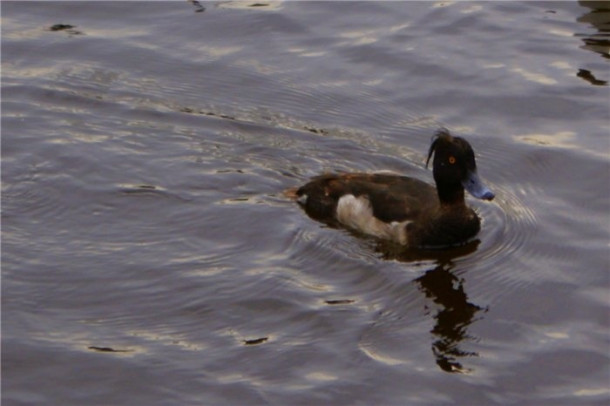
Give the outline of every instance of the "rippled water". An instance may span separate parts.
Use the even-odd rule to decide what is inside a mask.
[[[610,124],[608,79],[610,13],[602,2],[195,2],[91,2],[2,2],[2,399],[7,405],[334,404],[484,405],[533,404],[600,405],[610,402],[609,336]],[[441,125],[468,139],[476,151],[480,174],[497,196],[493,203],[469,201],[484,220],[477,241],[451,251],[408,252],[312,221],[283,192],[324,171],[394,171],[433,181],[423,164],[432,133]]]

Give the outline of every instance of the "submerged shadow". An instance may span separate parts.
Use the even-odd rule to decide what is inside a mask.
[[[461,350],[460,345],[465,341],[471,341],[475,338],[468,334],[468,329],[475,319],[476,314],[487,309],[470,302],[464,287],[464,280],[458,277],[452,273],[452,263],[440,264],[415,280],[414,282],[425,296],[433,301],[437,308],[434,312],[430,307],[426,306],[435,321],[435,325],[431,331],[433,336],[432,349],[437,365],[445,372],[468,372],[472,369],[464,368],[460,360],[467,357],[478,356],[476,352]]]
[[[407,248],[395,243],[383,240],[377,240],[375,250],[383,259],[390,260],[396,260],[402,262],[414,262],[430,260],[434,260],[440,263],[450,263],[453,259],[470,255],[476,251],[480,243],[480,239],[475,239],[466,243],[450,247],[438,248]]]

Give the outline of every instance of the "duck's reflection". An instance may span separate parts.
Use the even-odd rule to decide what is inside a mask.
[[[610,58],[610,3],[607,1],[578,1],[581,6],[591,10],[578,18],[578,22],[589,24],[597,29],[597,32],[592,34],[576,34],[582,38],[584,44],[583,48],[590,50],[599,54],[605,58]]]
[[[431,332],[435,338],[432,344],[432,351],[436,359],[437,365],[446,372],[466,372],[470,370],[463,367],[459,360],[465,357],[478,356],[476,352],[460,350],[460,344],[465,340],[473,339],[468,333],[468,328],[475,319],[475,315],[485,309],[470,302],[463,286],[463,280],[452,274],[452,264],[441,264],[425,273],[414,281],[422,292],[436,304],[438,308],[433,315],[435,324]]]
[[[421,292],[435,304],[425,306],[429,314],[433,317],[435,324],[431,332],[433,336],[432,349],[437,365],[445,372],[468,372],[472,370],[462,365],[462,360],[467,357],[479,356],[476,352],[463,350],[459,347],[466,341],[473,341],[475,338],[468,334],[468,328],[476,319],[477,315],[488,309],[470,302],[464,286],[464,280],[455,275],[453,259],[469,255],[476,251],[480,241],[476,240],[465,245],[445,250],[413,250],[395,249],[391,246],[381,243],[376,248],[385,258],[408,262],[420,261],[434,259],[437,265],[413,281]]]

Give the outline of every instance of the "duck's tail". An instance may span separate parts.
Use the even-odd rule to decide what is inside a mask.
[[[298,187],[294,187],[283,190],[283,194],[284,196],[292,200],[297,200],[299,196],[297,195]]]

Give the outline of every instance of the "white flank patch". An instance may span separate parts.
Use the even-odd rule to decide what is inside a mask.
[[[365,196],[356,197],[350,194],[341,197],[338,202],[336,216],[338,221],[348,227],[373,236],[380,238],[392,240],[403,245],[407,243],[406,226],[410,221],[386,223],[374,217],[372,208],[369,199]]]

